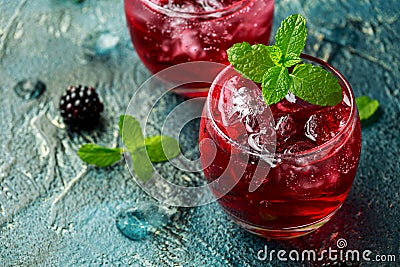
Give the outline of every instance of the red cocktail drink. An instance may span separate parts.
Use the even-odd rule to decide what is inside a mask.
[[[304,54],[303,58],[323,67],[336,76],[342,88],[343,96],[342,102],[334,106],[323,107],[310,104],[291,95],[269,107],[265,105],[260,89],[235,71],[232,67],[228,67],[218,75],[211,87],[204,109],[200,128],[199,143],[200,155],[205,175],[209,182],[222,179],[210,188],[223,209],[241,226],[252,233],[271,238],[289,238],[306,234],[326,223],[340,207],[348,194],[355,176],[361,148],[361,133],[359,119],[352,90],[350,86],[343,76],[328,64]],[[234,187],[227,194],[227,187]]]
[[[267,44],[269,39],[273,20],[274,0],[217,0],[213,1],[195,0],[178,1],[174,0],[125,0],[125,12],[132,41],[138,55],[147,68],[153,73],[176,64],[192,61],[211,61],[228,64],[226,50],[235,43],[246,41],[252,43],[258,43]],[[181,89],[177,92],[188,97],[207,96],[207,90],[200,90],[199,86],[194,86],[185,90]],[[206,72],[212,75],[212,80],[221,70],[190,70],[204,76]]]

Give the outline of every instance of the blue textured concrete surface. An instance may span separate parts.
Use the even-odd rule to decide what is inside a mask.
[[[257,259],[257,252],[267,246],[269,250],[296,250],[337,248],[336,243],[339,238],[347,239],[347,249],[371,250],[371,259],[377,255],[395,255],[397,262],[382,263],[361,261],[352,262],[353,266],[400,266],[400,226],[399,222],[400,176],[400,52],[400,2],[396,0],[290,0],[276,1],[274,32],[283,18],[292,13],[301,13],[307,17],[309,32],[306,53],[323,58],[344,73],[357,95],[366,95],[378,99],[381,104],[379,119],[371,125],[363,124],[363,139],[360,166],[352,189],[342,208],[330,222],[311,235],[287,241],[269,241],[252,235],[242,230],[231,221],[215,203],[195,208],[179,208],[165,227],[161,227],[146,240],[133,241],[122,235],[116,226],[117,215],[124,210],[152,200],[134,182],[124,164],[102,169],[87,166],[79,160],[76,151],[81,143],[93,142],[114,147],[118,145],[118,116],[124,112],[133,93],[150,75],[135,54],[127,32],[122,2],[113,0],[88,1],[78,4],[71,0],[0,1],[0,128],[2,132],[0,136],[0,266],[7,266],[291,266],[319,266],[322,262],[264,261]],[[64,128],[57,109],[59,97],[68,85],[79,83],[96,87],[105,105],[101,123],[94,131],[71,132]],[[198,121],[185,127],[180,140],[185,156],[198,158],[196,141]],[[149,131],[157,132],[157,122],[166,112],[184,100],[178,96],[169,95],[160,102],[156,113],[152,115],[153,125]],[[23,79],[40,80],[46,84],[46,90],[39,89],[31,94],[14,87]],[[167,164],[156,167],[173,180],[184,175]],[[185,181],[192,185],[201,184],[202,174],[185,175]],[[96,34],[107,33],[110,43],[105,44],[93,42]]]

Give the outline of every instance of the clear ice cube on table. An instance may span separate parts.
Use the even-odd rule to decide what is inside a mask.
[[[166,207],[155,204],[149,203],[139,203],[137,206],[123,211],[119,212],[116,219],[116,223],[117,227],[124,235],[133,240],[141,240],[145,239],[153,233],[158,229],[164,226],[169,222],[170,218],[176,211],[176,209],[170,209]]]
[[[14,92],[21,98],[25,100],[29,100],[39,98],[43,93],[46,89],[46,85],[41,81],[36,79],[24,79],[20,81],[14,86]]]

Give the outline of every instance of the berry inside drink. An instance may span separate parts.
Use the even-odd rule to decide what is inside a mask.
[[[355,176],[361,148],[361,133],[359,120],[351,90],[342,85],[343,101],[335,106],[325,107],[312,105],[292,95],[269,107],[265,105],[260,88],[243,78],[231,68],[227,68],[217,77],[212,86],[204,109],[200,127],[199,142],[200,155],[205,175],[210,183],[222,177],[224,182],[215,183],[211,188],[220,205],[237,223],[249,231],[269,238],[288,238],[303,235],[321,226],[339,209],[348,194]],[[256,191],[248,190],[253,180],[259,180]],[[237,184],[226,194],[226,187],[233,183]],[[271,157],[273,149],[276,153]]]
[[[187,0],[183,1],[171,0],[125,0],[125,10],[128,26],[133,44],[137,53],[144,64],[152,73],[156,73],[165,68],[181,63],[192,61],[210,61],[228,64],[226,50],[236,43],[246,41],[253,44],[259,43],[268,44],[273,20],[274,0],[216,0],[212,1],[202,0]],[[191,85],[192,90],[182,91],[184,96],[194,97],[207,95],[207,91],[196,90],[196,87],[204,87],[208,85]],[[211,81],[221,69],[211,69],[209,70],[192,70],[203,76],[207,73],[212,76]]]

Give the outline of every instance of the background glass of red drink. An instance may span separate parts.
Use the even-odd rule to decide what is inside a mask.
[[[234,44],[245,41],[254,44],[259,43],[268,44],[273,20],[274,0],[186,0],[182,1],[174,0],[125,0],[125,12],[132,42],[138,55],[143,63],[153,74],[165,68],[181,63],[192,61],[212,61],[228,65],[226,50]],[[187,87],[178,88],[176,92],[187,97],[207,96],[209,85],[201,84],[193,84]],[[222,69],[193,69],[188,71],[192,77],[198,75],[203,77],[212,75],[212,80]],[[171,77],[174,83],[179,83],[179,77]]]
[[[204,173],[209,182],[222,178],[224,182],[210,188],[224,210],[238,225],[255,234],[270,238],[289,238],[304,235],[318,228],[328,221],[341,206],[350,191],[357,169],[361,146],[361,132],[359,118],[352,90],[348,82],[336,69],[319,59],[306,55],[301,55],[305,60],[321,66],[336,76],[342,88],[343,101],[332,108],[313,105],[289,95],[278,103],[267,107],[262,98],[261,91],[257,85],[250,88],[247,81],[231,67],[225,68],[212,83],[203,111],[203,115],[200,126],[199,140],[200,158],[203,164]],[[226,183],[237,183],[229,193],[223,194]],[[256,190],[248,190],[253,180],[258,180]],[[213,159],[209,158],[210,150],[217,153]]]

